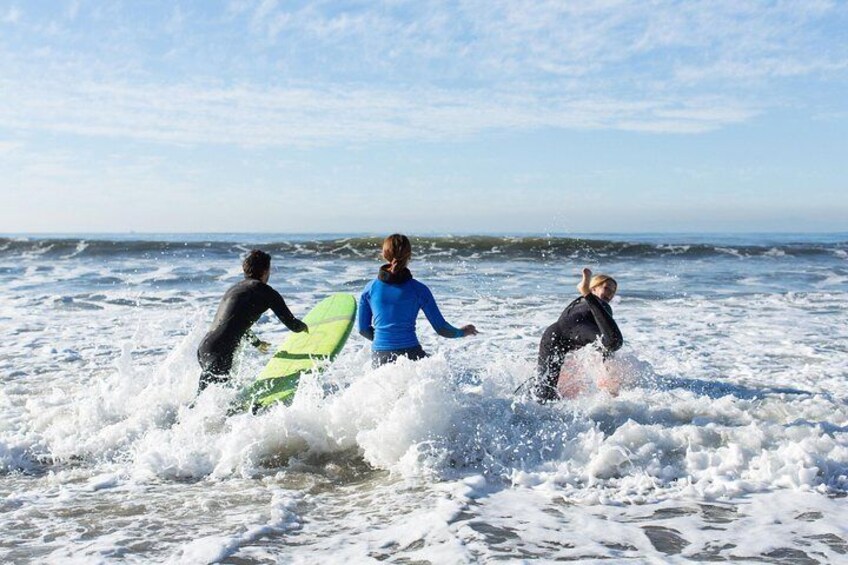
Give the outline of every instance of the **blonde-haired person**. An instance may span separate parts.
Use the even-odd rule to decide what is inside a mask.
[[[596,342],[599,336],[605,359],[622,346],[623,338],[619,329],[612,316],[612,310],[609,304],[617,290],[617,282],[608,275],[592,275],[591,269],[583,268],[582,277],[576,288],[581,295],[567,306],[556,323],[548,327],[542,336],[539,352],[537,381],[534,392],[538,401],[543,403],[560,398],[557,386],[565,359],[567,354]]]
[[[372,360],[374,367],[393,362],[401,355],[415,361],[427,356],[417,339],[415,328],[418,312],[423,311],[434,330],[442,337],[457,338],[478,334],[475,326],[470,324],[459,328],[450,325],[443,317],[429,288],[422,283],[414,279],[407,266],[412,256],[411,242],[404,234],[392,234],[383,240],[382,255],[387,263],[381,266],[376,279],[367,284],[359,299],[358,320],[359,333],[372,342]]]

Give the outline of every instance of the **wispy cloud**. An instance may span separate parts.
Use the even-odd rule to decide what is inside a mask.
[[[673,78],[673,71],[681,64],[701,65],[755,63],[761,59],[813,61],[829,58],[844,61],[848,56],[845,41],[835,45],[822,28],[847,24],[848,7],[837,2],[793,0],[767,4],[742,0],[701,0],[650,2],[611,0],[592,2],[552,2],[545,0],[466,0],[459,2],[384,2],[369,9],[353,8],[341,11],[334,2],[316,2],[301,6],[265,0],[253,6],[251,26],[262,37],[292,48],[303,41],[318,53],[338,55],[325,61],[330,68],[354,70],[384,69],[396,76],[435,69],[460,72],[461,76],[500,81],[531,76],[542,79],[546,73],[576,77],[594,73],[623,72],[626,78],[646,76]],[[652,56],[650,68],[640,63],[645,56]],[[302,51],[294,50],[293,57],[303,57]],[[355,53],[357,60],[344,56],[349,52]],[[780,77],[780,67],[772,67]]]
[[[171,86],[92,82],[70,86],[63,82],[50,82],[30,91],[21,84],[6,88],[0,113],[0,126],[21,130],[41,130],[88,136],[103,136],[185,144],[208,143],[253,146],[306,146],[373,141],[422,139],[435,140],[461,138],[489,130],[528,130],[547,127],[578,129],[619,129],[691,133],[711,130],[750,118],[758,111],[728,100],[694,98],[683,102],[674,98],[631,101],[600,97],[551,96],[533,91],[531,86],[518,92],[475,90],[344,88],[336,86],[301,88],[208,87],[187,85]]]
[[[334,2],[285,3],[274,0],[232,0],[222,12],[167,8],[138,22],[116,8],[92,13],[74,2],[69,13],[94,29],[71,28],[48,37],[46,22],[35,22],[20,51],[0,51],[5,77],[0,77],[0,126],[16,131],[46,131],[186,144],[209,143],[308,146],[402,139],[453,139],[492,130],[530,130],[538,128],[639,130],[652,132],[698,133],[745,121],[793,98],[803,105],[805,94],[775,87],[791,77],[845,81],[848,64],[848,45],[837,32],[848,22],[848,6],[841,2],[788,0],[769,4],[741,0],[552,2],[544,0],[385,1],[381,3],[341,4]]]
[[[22,14],[21,10],[16,7],[10,7],[6,12],[0,19],[0,23],[1,22],[8,24],[15,24],[19,23],[21,18]]]

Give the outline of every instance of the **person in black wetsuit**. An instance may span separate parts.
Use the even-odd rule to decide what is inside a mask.
[[[251,327],[266,310],[271,309],[290,330],[298,333],[309,330],[307,325],[293,315],[279,293],[267,284],[270,276],[270,255],[260,250],[252,250],[243,261],[244,280],[234,285],[227,291],[222,299],[210,329],[201,342],[197,352],[198,360],[202,370],[199,383],[199,391],[203,390],[210,384],[228,382],[234,354],[242,339],[248,337],[251,344],[266,352],[270,344],[260,340],[250,331]]]
[[[612,310],[608,303],[613,297],[617,289],[617,282],[607,275],[597,275],[593,278],[590,269],[583,269],[583,277],[578,287],[581,296],[567,306],[556,323],[548,327],[542,336],[539,352],[536,383],[534,394],[537,400],[542,403],[558,399],[557,383],[567,354],[595,342],[599,336],[605,359],[622,346],[623,338],[619,329],[612,316]]]

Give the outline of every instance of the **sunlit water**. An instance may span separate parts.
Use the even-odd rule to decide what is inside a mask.
[[[430,359],[371,369],[366,341],[355,334],[329,371],[304,378],[293,406],[226,417],[235,389],[213,386],[195,400],[198,375],[195,352],[224,290],[240,278],[240,255],[257,244],[274,254],[272,282],[299,316],[330,292],[358,293],[379,267],[376,238],[265,236],[145,236],[0,239],[0,532],[2,562],[341,562],[454,563],[524,559],[665,562],[694,560],[826,563],[848,560],[848,379],[848,234],[821,236],[595,236],[592,241],[555,238],[432,238],[416,241],[412,273],[432,288],[447,319],[457,325],[474,322],[482,334],[463,340],[441,340],[421,318],[418,331]],[[539,338],[574,295],[579,269],[585,265],[616,276],[620,292],[612,306],[627,343],[614,361],[628,382],[617,398],[592,386],[576,399],[542,407],[515,391],[533,375]],[[238,362],[236,380],[247,384],[268,358],[249,349]],[[275,343],[287,335],[279,321],[265,316],[254,329]],[[589,382],[599,371],[598,355],[586,350],[578,360]]]

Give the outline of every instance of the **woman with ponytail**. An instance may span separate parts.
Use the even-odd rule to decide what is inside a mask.
[[[372,359],[374,367],[393,362],[401,355],[415,361],[427,356],[417,339],[415,328],[418,312],[423,311],[434,330],[442,337],[457,338],[478,334],[475,326],[470,324],[459,328],[450,325],[442,316],[431,292],[427,286],[414,279],[407,266],[411,258],[412,251],[410,241],[405,235],[392,234],[383,241],[382,256],[387,263],[380,268],[377,278],[366,286],[359,300],[358,319],[358,332],[372,342]]]
[[[612,310],[609,304],[617,290],[617,283],[612,277],[605,275],[592,276],[592,271],[584,267],[581,282],[576,286],[581,295],[567,306],[556,323],[548,327],[541,339],[538,362],[538,375],[534,392],[538,401],[543,403],[560,398],[557,387],[567,354],[600,340],[605,360],[623,345],[623,336],[612,316]],[[566,383],[567,396],[578,388],[572,383]],[[613,392],[617,393],[617,389],[613,387]]]

